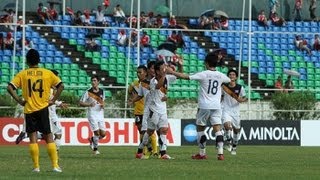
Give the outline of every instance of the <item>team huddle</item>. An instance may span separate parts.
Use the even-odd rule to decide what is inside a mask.
[[[199,147],[199,152],[193,155],[191,159],[207,159],[206,146],[207,138],[204,131],[208,124],[212,126],[216,137],[217,159],[224,160],[223,152],[225,147],[232,155],[236,155],[236,150],[238,142],[240,130],[240,115],[239,103],[246,101],[244,88],[240,85],[236,83],[237,79],[237,71],[231,69],[226,75],[215,70],[219,62],[219,58],[217,54],[209,53],[205,59],[206,70],[190,75],[182,74],[182,64],[178,64],[180,72],[173,70],[166,62],[161,60],[148,62],[147,67],[142,65],[137,68],[137,72],[138,80],[133,82],[129,89],[131,97],[127,103],[134,104],[135,123],[140,133],[140,142],[135,157],[138,159],[147,159],[151,156],[163,159],[175,159],[167,153],[167,135],[168,129],[167,104],[167,94],[169,85],[175,82],[177,78],[199,81],[200,86],[198,96],[198,109],[196,117],[197,142]],[[36,50],[32,49],[28,51],[26,58],[29,68],[18,73],[8,85],[7,89],[10,94],[20,105],[24,107],[24,117],[25,121],[24,128],[16,140],[17,145],[27,135],[31,141],[29,147],[33,165],[33,172],[40,172],[39,157],[39,148],[37,143],[39,136],[46,141],[48,153],[51,160],[54,172],[63,172],[58,164],[58,152],[61,142],[60,142],[62,130],[56,112],[56,106],[63,108],[67,108],[68,104],[57,100],[65,87],[58,76],[58,72],[54,70],[51,71],[43,68],[37,67],[40,61],[39,54]],[[99,140],[105,137],[104,107],[105,95],[103,89],[99,88],[100,79],[96,76],[92,76],[91,81],[92,87],[85,91],[78,104],[83,107],[87,107],[87,116],[93,136],[89,138],[90,147],[95,155],[101,154],[98,150]],[[22,89],[22,99],[18,96],[15,90],[19,88]],[[223,145],[226,138],[226,146]]]

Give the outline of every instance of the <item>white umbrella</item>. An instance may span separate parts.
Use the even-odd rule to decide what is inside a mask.
[[[287,69],[284,69],[283,73],[284,71],[284,75],[285,74],[298,77],[300,76],[300,73],[296,71]]]
[[[216,10],[214,13],[214,15],[215,17],[220,16],[225,16],[223,17],[229,18],[229,17],[225,12],[220,10]]]
[[[163,49],[155,51],[155,54],[158,56],[169,57],[173,57],[175,54],[174,53],[170,51],[165,49]]]

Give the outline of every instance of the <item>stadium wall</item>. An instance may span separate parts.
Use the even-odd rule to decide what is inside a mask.
[[[315,134],[316,128],[320,126],[320,121],[311,120],[293,121],[281,121],[259,120],[243,120],[240,135],[240,144],[245,145],[275,145],[306,146],[320,146],[320,134]],[[106,119],[106,138],[102,139],[99,145],[112,146],[137,146],[139,141],[139,135],[134,123],[134,119],[110,119]],[[88,137],[92,134],[90,131],[87,119],[83,118],[62,118],[61,123],[63,130],[62,145],[83,146],[88,145]],[[196,145],[196,128],[194,119],[169,119],[170,126],[167,138],[168,138],[169,146]],[[22,128],[23,124],[23,119],[11,118],[0,118],[0,125],[1,129],[0,140],[0,145],[15,145],[15,140]],[[215,145],[215,140],[212,128],[206,128],[205,133],[208,139],[208,144]],[[27,144],[29,140],[25,139],[21,144]]]
[[[243,1],[239,0],[238,1],[232,0],[173,0],[173,14],[177,16],[189,16],[196,17],[200,15],[204,10],[211,9],[222,10],[228,13],[231,18],[242,18],[242,13]],[[75,10],[96,9],[97,5],[101,5],[103,1],[101,0],[66,0],[66,6],[70,7]],[[292,19],[292,13],[294,6],[294,0],[281,0],[277,11],[279,15],[288,19]],[[141,10],[146,12],[153,11],[155,12],[156,7],[160,5],[165,5],[167,0],[141,0]],[[260,10],[265,10],[268,15],[269,9],[268,0],[261,1],[256,0],[252,2],[252,15],[253,19],[256,19]],[[126,15],[130,15],[131,0],[111,0],[110,6],[106,13],[112,14],[113,7],[120,3]],[[40,2],[47,6],[45,1],[36,1],[26,0],[26,11],[31,11],[35,12]],[[309,1],[304,1],[302,12],[302,19],[309,19]],[[6,7],[12,7],[12,0],[1,0],[0,5],[0,9],[4,9]],[[248,18],[248,0],[246,2],[245,18]],[[134,12],[137,12],[137,0],[134,0]],[[20,2],[19,8],[20,12],[22,10],[21,1]]]

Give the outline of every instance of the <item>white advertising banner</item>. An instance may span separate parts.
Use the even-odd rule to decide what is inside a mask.
[[[139,134],[137,129],[134,123],[134,119],[121,119],[116,118],[114,119],[106,119],[106,137],[99,141],[99,145],[129,146],[133,145],[137,146],[139,142]],[[60,119],[63,130],[63,134],[62,143],[65,145],[88,145],[88,138],[92,136],[89,125],[88,120],[84,118],[63,118]],[[168,145],[177,146],[181,145],[181,119],[169,119],[169,129],[167,137],[168,141]]]
[[[301,123],[301,146],[320,146],[320,134],[318,133],[320,125],[320,121],[318,120],[302,120]]]

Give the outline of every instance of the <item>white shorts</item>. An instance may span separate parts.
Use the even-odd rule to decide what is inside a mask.
[[[230,122],[231,122],[232,127],[236,129],[240,129],[241,128],[240,117],[241,116],[232,115],[228,112],[224,111],[222,117],[223,123]]]
[[[105,123],[104,119],[89,119],[89,124],[92,132],[93,131],[101,130],[105,131],[106,130]]]
[[[145,107],[143,115],[141,127],[141,131],[146,131],[148,127],[147,124],[147,123],[149,116],[149,108],[147,107]]]
[[[148,117],[150,117],[147,120],[147,128],[153,130],[157,130],[161,128],[168,127],[168,120],[167,115],[166,113],[162,114],[156,112],[152,112],[151,109]]]
[[[51,132],[54,134],[62,134],[62,127],[59,120],[55,118],[51,118],[50,121],[51,128]]]
[[[209,121],[210,125],[221,125],[221,113],[222,113],[221,109],[198,109],[196,117],[196,124],[200,126],[207,126]]]

